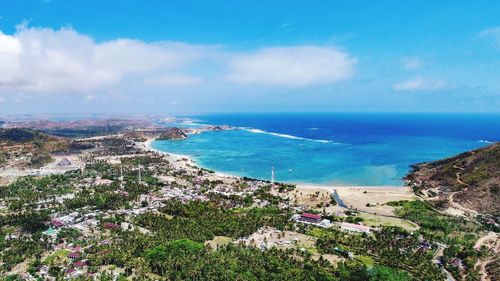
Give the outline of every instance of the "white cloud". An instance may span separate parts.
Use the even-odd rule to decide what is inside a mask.
[[[0,103],[2,103],[6,101],[7,100],[3,97],[0,97]]]
[[[447,90],[455,88],[455,86],[449,82],[445,80],[437,79],[431,79],[420,77],[419,76],[408,80],[394,84],[392,89],[399,91],[432,91]]]
[[[86,95],[85,98],[86,100],[91,101],[97,99],[97,97],[95,95],[89,94],[90,95]]]
[[[20,91],[49,93],[78,92],[84,93],[111,88],[134,78],[141,78],[157,75],[171,75],[176,78],[176,72],[203,57],[208,47],[190,45],[173,42],[164,42],[146,43],[137,40],[121,39],[104,42],[95,42],[92,38],[78,33],[71,29],[65,28],[58,30],[20,27],[14,35],[7,35],[0,33],[0,90],[16,92]]]
[[[334,48],[314,46],[295,46],[293,47],[279,47],[265,48],[252,52],[234,55],[229,64],[230,74],[226,77],[233,82],[247,84],[257,84],[287,86],[304,86],[316,84],[325,84],[347,79],[352,78],[357,60],[347,53]]]
[[[310,45],[306,46],[272,47],[242,52],[225,50],[220,46],[197,45],[168,41],[150,42],[128,39],[119,39],[99,42],[70,28],[54,29],[29,27],[24,23],[17,27],[17,31],[13,35],[0,33],[0,94],[11,94],[24,93],[15,100],[22,101],[36,94],[54,94],[59,96],[77,94],[89,101],[98,99],[104,94],[109,96],[117,92],[122,92],[126,95],[136,92],[144,93],[154,89],[198,86],[210,80],[219,81],[217,85],[220,89],[236,87],[235,83],[260,85],[300,87],[337,82],[352,77],[357,60],[345,51],[332,47]],[[205,73],[195,76],[190,73]],[[202,76],[209,75],[210,79]]]
[[[404,69],[409,70],[413,70],[421,68],[423,66],[423,62],[420,60],[416,58],[408,58],[404,60],[404,66],[403,64]]]
[[[287,21],[289,22],[286,22],[282,24],[277,28],[279,29],[288,29],[294,26],[295,26],[295,22],[291,21]]]
[[[163,75],[145,78],[144,83],[148,85],[169,86],[188,86],[197,85],[203,82],[203,79],[199,77],[187,75],[177,74],[172,75]]]
[[[500,26],[495,26],[497,27],[492,27],[485,29],[479,33],[479,37],[482,38],[488,38],[494,40],[495,44],[499,47],[500,47]]]

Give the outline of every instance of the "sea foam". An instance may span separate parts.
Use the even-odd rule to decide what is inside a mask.
[[[248,128],[243,127],[239,129],[242,129],[252,133],[260,134],[264,134],[271,135],[284,138],[299,140],[311,141],[315,142],[324,143],[335,143],[330,140],[314,139],[312,139],[286,134],[272,132],[268,132],[260,129]]]

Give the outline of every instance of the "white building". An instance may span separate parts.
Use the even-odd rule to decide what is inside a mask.
[[[326,219],[323,219],[320,223],[321,226],[327,228],[331,226],[331,224],[330,220]]]
[[[371,227],[366,226],[357,224],[342,222],[344,223],[341,223],[340,229],[344,231],[361,233],[365,233],[369,234],[371,231],[372,230]]]

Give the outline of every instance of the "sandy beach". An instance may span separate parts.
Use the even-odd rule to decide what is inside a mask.
[[[161,151],[152,147],[152,143],[156,139],[152,138],[146,140],[140,147],[145,150],[154,152],[162,154],[169,160],[169,162],[177,168],[181,168],[188,169],[194,166],[199,167],[194,159],[189,156],[185,155],[175,154],[168,152]],[[216,179],[225,180],[236,180],[240,177],[222,173],[214,170],[213,176],[209,180],[218,180]]]
[[[350,208],[373,214],[390,216],[394,215],[394,208],[385,204],[391,201],[408,200],[412,200],[416,198],[409,187],[399,186],[336,186],[316,185],[298,184],[297,186],[299,191],[308,193],[325,192],[329,194],[336,191],[343,203]]]
[[[416,198],[409,187],[399,186],[347,186],[325,185],[317,185],[300,183],[296,183],[297,188],[294,193],[289,195],[290,199],[295,200],[298,204],[302,204],[312,208],[316,208],[321,205],[330,205],[326,209],[327,212],[335,213],[346,210],[339,205],[335,206],[328,204],[331,200],[331,194],[336,191],[338,196],[347,207],[371,214],[387,216],[394,216],[394,208],[385,204],[386,202],[404,200],[411,200]],[[149,139],[143,144],[143,148],[149,151],[153,151],[165,155],[170,161],[174,165],[180,168],[189,168],[189,166],[196,166],[196,162],[188,156],[169,153],[152,148],[152,143],[155,139]],[[214,172],[214,179],[236,179],[239,177],[218,172]]]

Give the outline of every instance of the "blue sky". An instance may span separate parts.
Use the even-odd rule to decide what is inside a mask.
[[[0,0],[0,111],[7,113],[64,112],[159,112],[172,113],[266,111],[347,111],[437,112],[500,112],[500,1],[397,1],[123,1]]]

